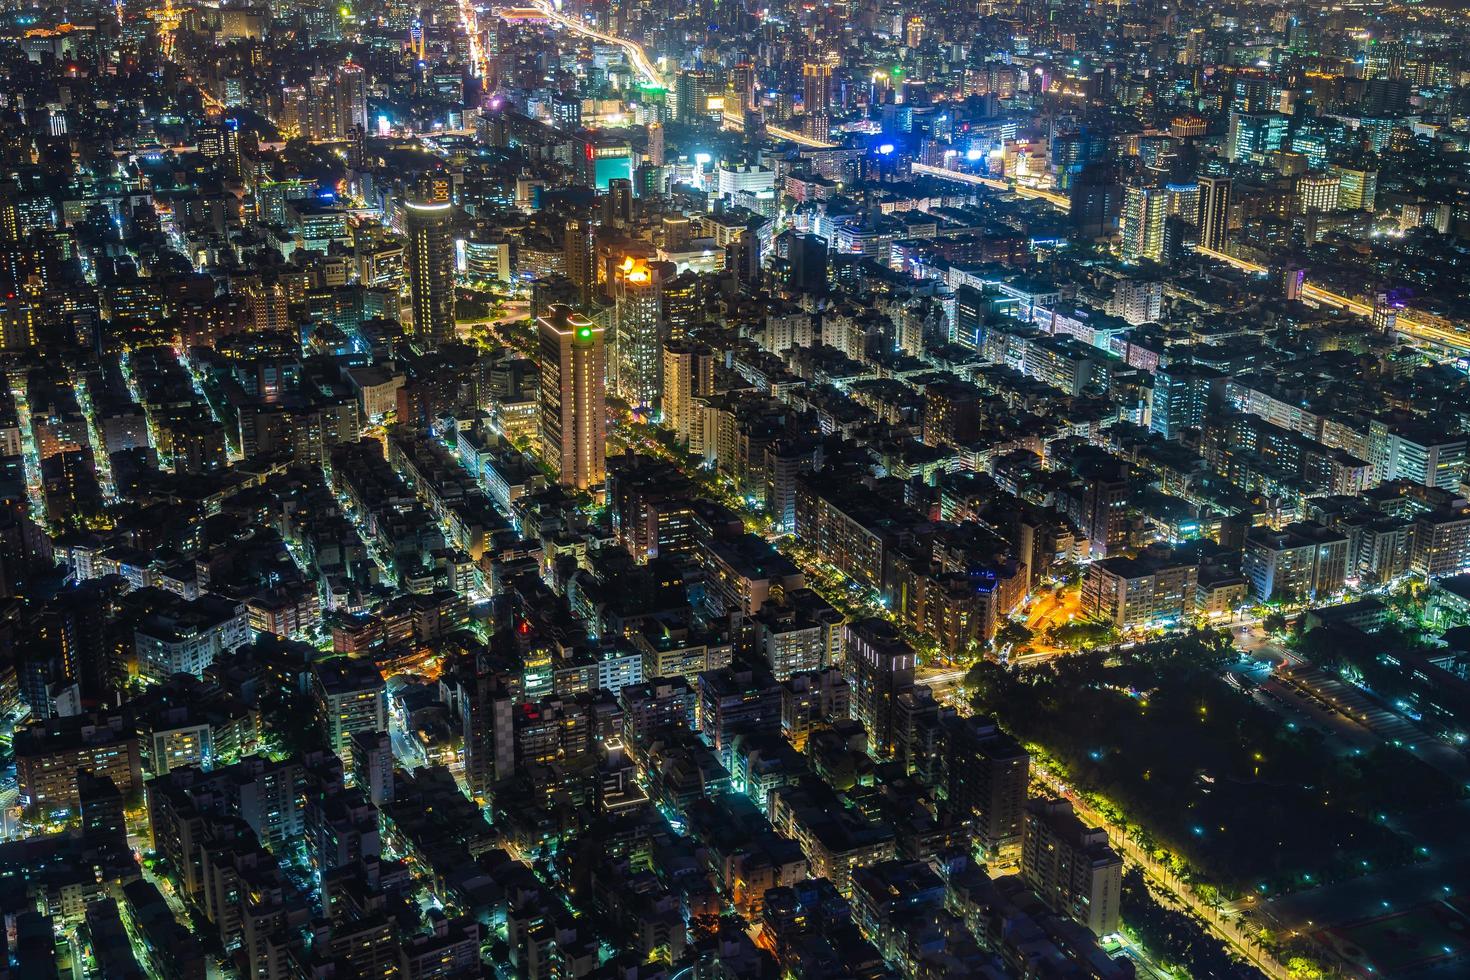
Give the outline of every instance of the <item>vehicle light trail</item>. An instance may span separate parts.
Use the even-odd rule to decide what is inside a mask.
[[[942,167],[918,163],[912,163],[910,172],[932,176],[1014,193],[1023,198],[1043,200],[1064,211],[1070,211],[1070,200],[1066,195],[1020,184],[1013,181],[1002,180]]]
[[[1454,350],[1470,351],[1470,334],[1446,329],[1419,322],[1399,312],[1395,318],[1395,330],[1405,335]],[[1311,301],[1342,309],[1361,316],[1372,317],[1374,307],[1364,302],[1309,283],[1304,283],[1301,290],[1302,297]],[[1266,266],[1211,249],[1197,247],[1196,252],[1247,272],[1264,273],[1270,271]]]
[[[790,141],[808,147],[822,149],[835,148],[838,144],[816,139],[795,131],[768,124],[765,128],[767,134],[773,137]]]
[[[530,6],[547,19],[590,38],[620,47],[625,51],[632,66],[650,86],[663,87],[664,82],[641,44],[635,41],[598,31],[577,20],[567,17],[556,10],[548,0],[532,0]]]

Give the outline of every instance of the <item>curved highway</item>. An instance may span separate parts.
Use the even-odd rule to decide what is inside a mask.
[[[634,41],[598,31],[577,20],[567,17],[555,9],[549,0],[532,0],[530,6],[536,9],[548,19],[567,28],[594,39],[623,48],[627,55],[630,63],[646,81],[651,86],[664,87],[664,81],[647,55],[642,45]]]

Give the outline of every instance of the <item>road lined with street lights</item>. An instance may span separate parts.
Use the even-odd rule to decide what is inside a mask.
[[[1124,856],[1138,864],[1157,887],[1161,887],[1183,907],[1203,921],[1211,933],[1223,940],[1240,956],[1274,980],[1290,980],[1291,973],[1256,943],[1245,920],[1200,897],[1191,883],[1182,878],[1135,841],[1120,827],[1094,808],[1066,782],[1040,765],[1033,764],[1032,775],[1051,792],[1069,801],[1077,814],[1090,824],[1103,828],[1107,833],[1111,844]]]

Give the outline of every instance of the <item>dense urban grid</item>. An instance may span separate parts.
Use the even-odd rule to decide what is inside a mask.
[[[1224,980],[1470,977],[1470,13],[1430,2],[942,0],[413,0],[83,0],[64,6],[3,0],[0,30],[0,978],[659,980]]]

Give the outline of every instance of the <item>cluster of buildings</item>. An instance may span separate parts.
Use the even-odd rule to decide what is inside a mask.
[[[1278,608],[1365,650],[1387,619],[1372,591],[1419,583],[1437,641],[1358,665],[1440,735],[1470,719],[1470,308],[1461,252],[1470,221],[1463,171],[1469,69],[1459,26],[1424,9],[1038,4],[553,4],[500,9],[374,1],[326,6],[34,8],[0,21],[0,751],[16,772],[0,824],[0,974],[29,977],[436,978],[1025,977],[1129,978],[1148,951],[1120,950],[1123,858],[1063,800],[1035,796],[1028,750],[954,692],[967,664],[1012,653],[1030,621],[1044,654],[1066,653],[1073,623],[1119,639]]]

